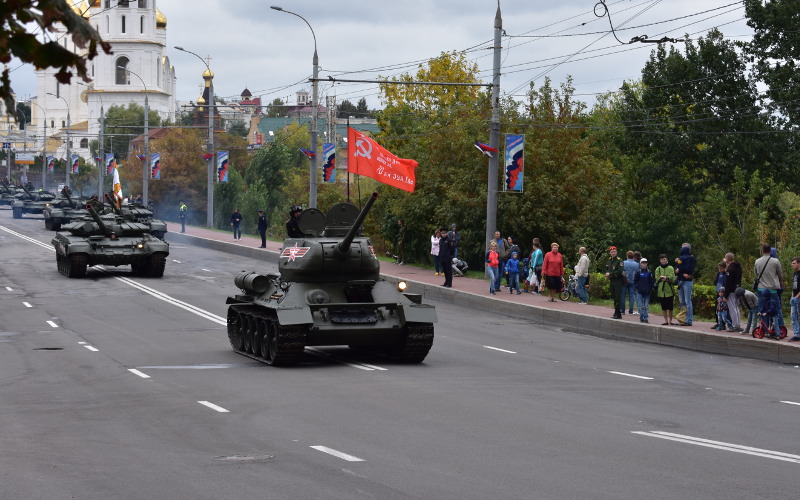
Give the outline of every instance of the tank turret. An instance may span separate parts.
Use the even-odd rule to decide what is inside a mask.
[[[98,228],[100,233],[104,235],[110,235],[112,231],[111,230],[100,217],[91,204],[86,204],[86,208],[89,214],[94,221]]]

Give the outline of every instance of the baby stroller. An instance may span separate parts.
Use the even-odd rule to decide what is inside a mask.
[[[758,315],[760,320],[758,325],[753,330],[752,335],[754,338],[761,339],[767,336],[774,339],[782,339],[786,337],[788,332],[785,326],[780,326],[776,332],[775,326],[776,322],[776,316],[781,313],[778,309],[778,303],[776,299],[770,291],[766,290],[758,292],[760,295]]]
[[[457,258],[452,258],[452,272],[454,277],[464,277],[468,269],[468,264],[464,261]]]

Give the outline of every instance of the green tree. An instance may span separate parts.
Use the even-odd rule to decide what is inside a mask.
[[[283,100],[279,98],[275,98],[267,107],[267,116],[273,118],[282,116],[286,114],[284,108],[285,104]]]
[[[232,135],[237,137],[244,138],[248,135],[249,131],[248,127],[242,122],[237,121],[230,126],[227,131],[228,134]]]
[[[121,106],[112,106],[108,109],[104,121],[104,150],[108,153],[114,153],[122,157],[126,156],[130,148],[129,144],[132,139],[144,133],[144,107],[132,102],[127,107]],[[157,111],[149,110],[148,125],[151,129],[160,126],[161,121]]]
[[[343,100],[338,106],[337,117],[342,118],[346,118],[350,116],[358,116],[358,108],[354,105],[348,100]]]
[[[87,72],[86,61],[94,58],[98,53],[98,46],[106,53],[111,53],[110,44],[106,43],[88,21],[74,11],[66,0],[4,0],[0,5],[0,61],[4,64],[10,63],[13,56],[25,63],[31,63],[38,69],[53,67],[59,69],[55,76],[61,84],[70,84],[73,74],[72,69],[86,82],[91,81]],[[8,67],[4,67],[0,77],[0,98],[4,100],[7,110],[15,110]],[[50,39],[57,25],[63,25],[75,45],[82,50],[75,54],[60,44],[58,40]],[[45,42],[39,39],[36,33],[45,33]]]

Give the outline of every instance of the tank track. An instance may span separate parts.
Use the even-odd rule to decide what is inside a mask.
[[[433,323],[412,323],[410,322],[406,324],[406,336],[401,344],[390,349],[388,353],[389,357],[397,361],[405,363],[419,363],[423,362],[433,345],[434,333]]]
[[[307,326],[301,325],[282,326],[278,322],[274,311],[251,305],[231,305],[228,311],[227,324],[228,338],[235,352],[242,355],[273,366],[289,366],[297,364],[302,358],[304,351]]]

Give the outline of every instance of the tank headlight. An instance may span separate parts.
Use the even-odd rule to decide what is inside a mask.
[[[399,281],[397,284],[398,290],[402,292],[406,290],[407,286],[407,283],[403,281]]]
[[[140,243],[136,243],[138,244],[136,245],[138,249],[143,249],[144,247],[144,242],[138,242]]]

